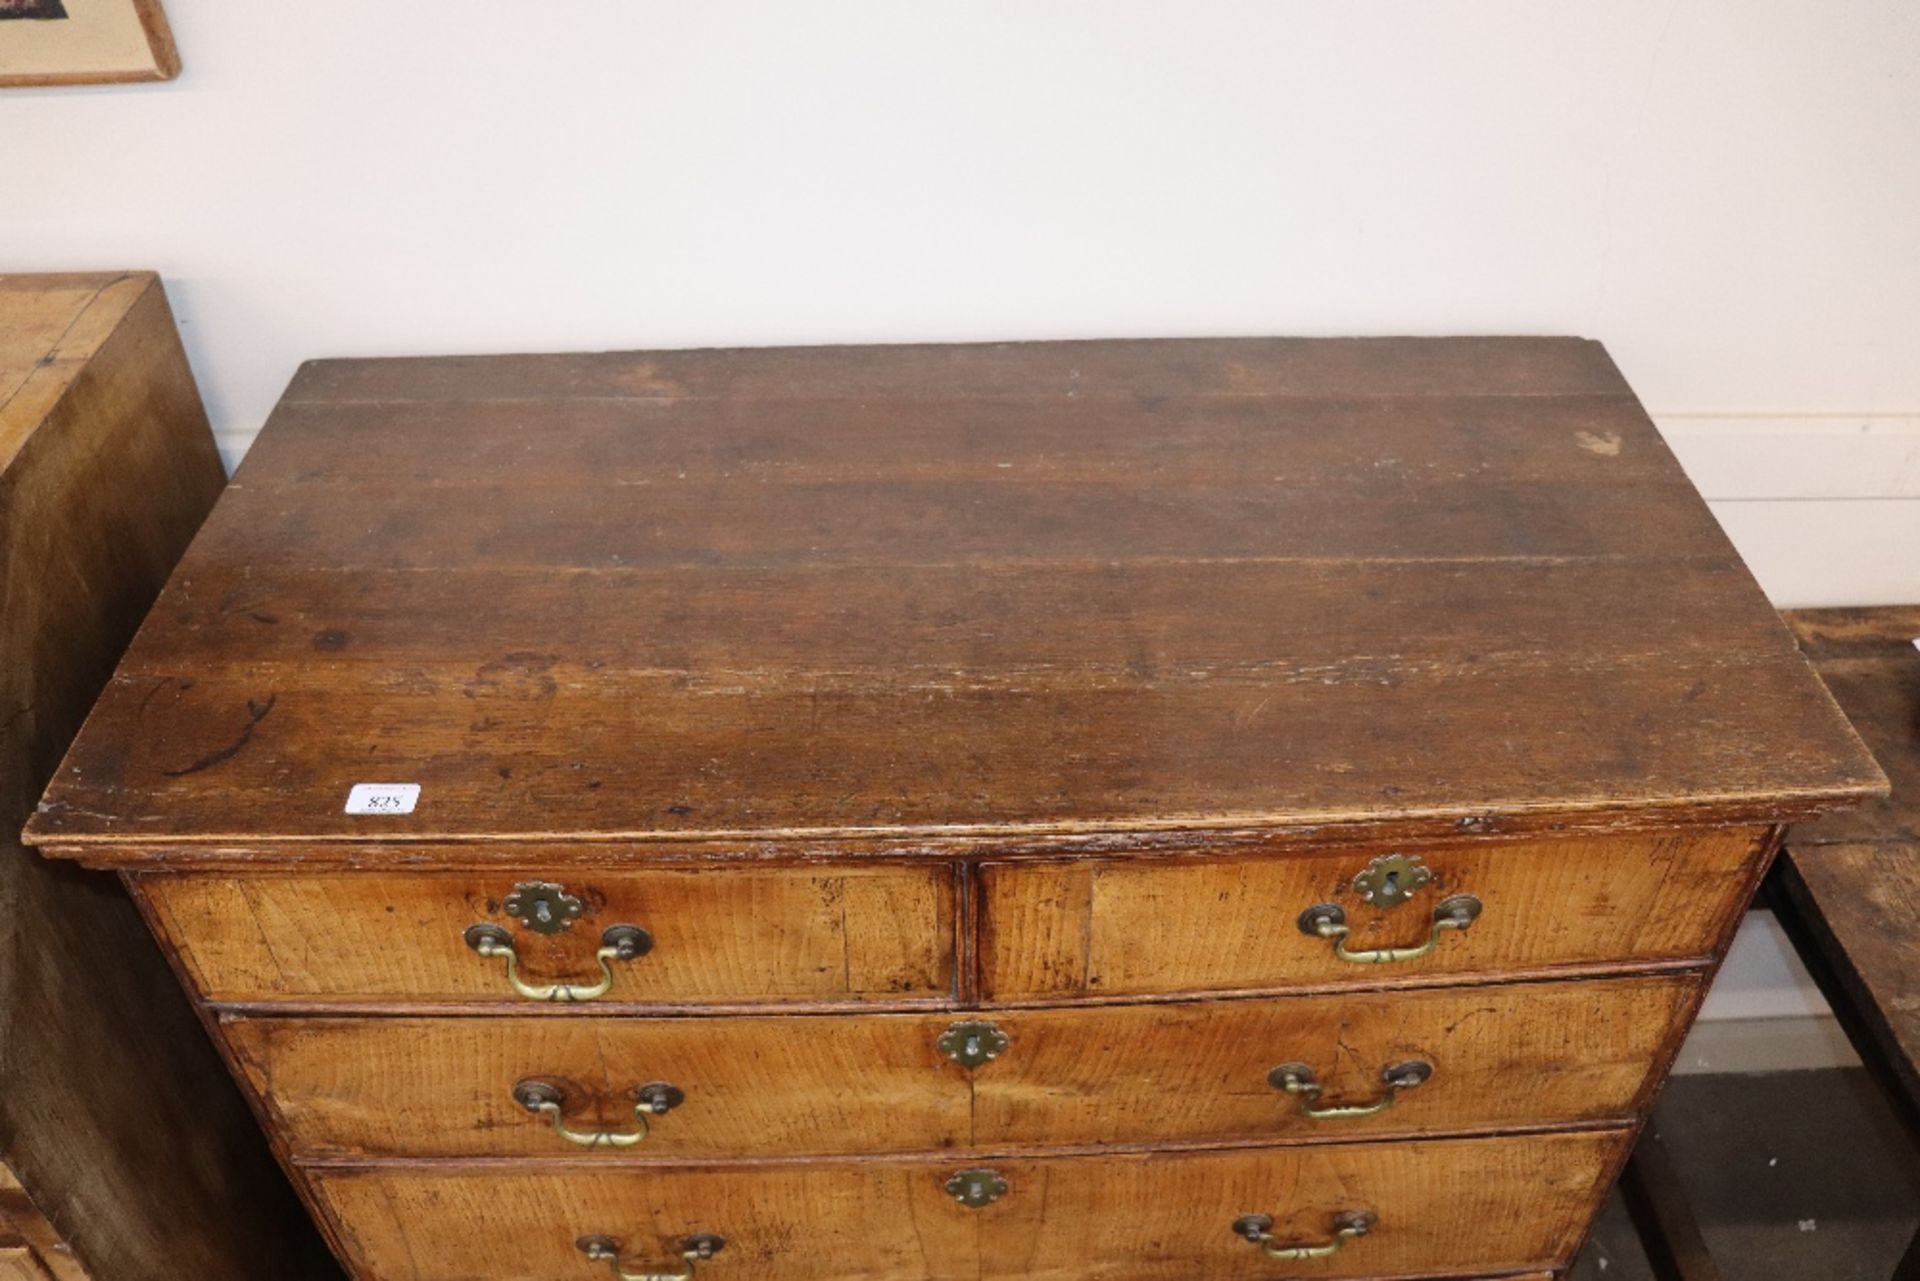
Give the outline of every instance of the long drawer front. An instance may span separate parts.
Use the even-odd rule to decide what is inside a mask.
[[[676,1272],[683,1249],[705,1237],[713,1257],[696,1265],[701,1281],[973,1281],[977,1278],[1143,1281],[1233,1278],[1485,1275],[1559,1266],[1574,1249],[1629,1139],[1624,1130],[1509,1138],[1298,1147],[1256,1151],[1051,1158],[967,1164],[917,1161],[539,1173],[417,1168],[315,1173],[316,1194],[342,1225],[363,1276],[386,1281],[549,1281],[607,1276],[609,1253],[631,1272]]]
[[[1671,975],[1456,989],[1441,988],[1196,1003],[1002,1011],[986,1016],[872,1014],[741,1017],[414,1018],[230,1019],[225,1032],[249,1081],[278,1115],[296,1154],[326,1158],[627,1156],[661,1158],[925,1152],[952,1148],[1338,1139],[1360,1134],[1414,1134],[1625,1120],[1642,1104],[1697,998],[1698,977]]]

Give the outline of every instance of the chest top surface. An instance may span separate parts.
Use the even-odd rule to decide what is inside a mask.
[[[1014,838],[1221,828],[1304,830],[1393,820],[1443,829],[1592,815],[1803,813],[1879,790],[1882,780],[1599,344],[1573,339],[1247,340],[757,350],[320,362],[303,367],[155,609],[32,822],[32,839],[60,850],[173,842],[590,840],[701,841]],[[411,814],[345,813],[357,783],[419,784]]]

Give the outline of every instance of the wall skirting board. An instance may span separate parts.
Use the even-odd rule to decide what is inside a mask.
[[[1749,911],[1676,1064],[1675,1072],[1765,1072],[1853,1066],[1859,1063],[1832,1013],[1771,913],[1765,910]]]
[[[1701,1020],[1690,1033],[1674,1066],[1675,1074],[1744,1073],[1796,1071],[1859,1066],[1859,1060],[1832,1015],[1808,1017]]]
[[[1920,559],[1909,550],[1920,546],[1920,413],[1734,413],[1656,414],[1657,425],[1776,605],[1782,608],[1903,603],[1920,600]]]

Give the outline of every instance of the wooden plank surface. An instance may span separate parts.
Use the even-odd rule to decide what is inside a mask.
[[[1784,919],[1824,982],[1838,987],[1831,995],[1864,1057],[1894,1094],[1902,1115],[1920,1136],[1920,647],[1920,605],[1792,612],[1786,617],[1802,646],[1892,780],[1893,794],[1860,809],[1796,826],[1778,878]]]
[[[1122,832],[1175,825],[1308,830],[1397,816],[1445,829],[1519,815],[1656,814],[1709,806],[1753,818],[1812,811],[1877,789],[1877,775],[1599,346],[1572,340],[1218,340],[323,362],[302,369],[33,821],[33,838],[60,850],[148,841],[619,839],[666,841]],[[341,812],[348,787],[363,780],[422,783],[416,812],[375,822]]]
[[[176,1281],[184,1277],[323,1277],[332,1269],[190,1006],[116,880],[38,859],[14,837],[137,623],[216,495],[224,479],[163,291],[152,274],[0,278],[0,1082],[0,1152],[51,1224],[102,1281]]]
[[[1840,984],[1849,1033],[1867,1039],[1858,1049],[1897,1090],[1900,1111],[1920,1138],[1920,844],[1888,843],[1791,847],[1783,857],[1778,884],[1795,919],[1793,933],[1797,944],[1816,951],[1827,975]]]
[[[289,403],[619,399],[733,399],[853,396],[922,401],[1004,394],[1059,399],[1093,396],[1155,397],[1525,396],[1632,395],[1600,343],[1582,341],[1456,337],[1418,340],[1340,339],[1306,341],[1282,338],[683,350],[625,353],[444,357],[309,362],[301,367],[286,394]]]
[[[1796,611],[1784,615],[1805,652],[1892,783],[1891,795],[1795,826],[1791,846],[1798,851],[1819,845],[1891,841],[1920,844],[1920,647],[1920,605]]]
[[[767,1167],[514,1174],[422,1168],[316,1174],[322,1200],[355,1228],[356,1249],[368,1275],[387,1281],[449,1281],[482,1275],[497,1281],[530,1281],[586,1273],[574,1240],[585,1232],[619,1240],[633,1269],[672,1267],[676,1242],[693,1232],[719,1233],[728,1243],[709,1270],[776,1281],[844,1278],[1007,1279],[1169,1281],[1178,1278],[1368,1277],[1518,1271],[1567,1261],[1625,1145],[1624,1131],[1511,1138],[1301,1147],[1268,1151],[1023,1159],[991,1163],[1009,1185],[1002,1198],[978,1210],[959,1205],[942,1188],[964,1161],[821,1162]],[[1355,1209],[1373,1209],[1379,1225],[1334,1258],[1304,1266],[1273,1261],[1231,1230],[1240,1215],[1266,1212],[1283,1240],[1325,1241],[1332,1215]]]

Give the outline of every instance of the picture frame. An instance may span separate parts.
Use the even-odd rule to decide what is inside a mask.
[[[130,83],[172,80],[180,74],[180,60],[160,0],[0,0],[0,87],[22,87]]]

